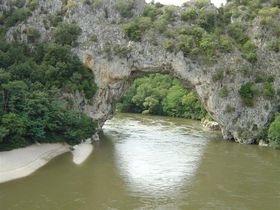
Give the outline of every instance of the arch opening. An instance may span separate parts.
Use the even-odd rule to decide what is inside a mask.
[[[177,79],[167,74],[153,73],[155,74],[150,74],[137,78],[125,92],[124,95],[119,98],[116,103],[116,111],[119,112],[132,113],[136,113],[165,116],[176,117],[191,119],[195,120],[210,119],[211,117],[204,108],[196,94],[192,90],[187,88]]]

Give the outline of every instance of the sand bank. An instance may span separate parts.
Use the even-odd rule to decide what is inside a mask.
[[[91,140],[89,139],[84,142],[78,145],[75,145],[73,148],[75,149],[72,151],[73,157],[73,162],[76,164],[80,164],[84,162],[90,154],[91,153],[93,149],[93,145],[91,144]]]
[[[44,165],[53,158],[57,156],[70,151],[69,145],[65,145],[58,143],[53,143],[55,144],[50,144],[32,145],[25,148],[15,149],[11,151],[0,152],[0,183],[6,182],[15,179],[27,176],[29,175]],[[79,145],[74,146],[75,151],[72,151],[73,155],[73,162],[77,164],[81,164],[89,155],[92,151],[93,147],[89,140]]]

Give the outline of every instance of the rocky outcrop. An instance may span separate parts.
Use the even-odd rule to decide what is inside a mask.
[[[115,101],[125,93],[135,79],[151,73],[169,74],[177,78],[188,88],[192,89],[198,96],[201,102],[214,120],[219,123],[224,139],[233,139],[241,143],[253,143],[258,129],[267,124],[271,119],[277,106],[278,95],[268,99],[261,95],[256,97],[254,106],[249,107],[244,105],[239,95],[239,90],[242,85],[255,79],[251,74],[244,76],[241,70],[244,65],[256,71],[262,69],[268,74],[274,76],[273,86],[276,88],[280,86],[279,53],[266,51],[266,47],[268,40],[259,38],[264,31],[252,23],[252,27],[248,29],[248,33],[252,34],[253,40],[257,47],[258,62],[253,65],[243,58],[240,51],[236,48],[230,53],[218,54],[216,62],[208,62],[202,59],[196,59],[192,57],[184,56],[183,52],[168,52],[163,45],[168,38],[155,31],[155,38],[158,44],[154,46],[149,40],[149,33],[143,34],[141,42],[134,42],[126,38],[121,26],[130,20],[121,17],[115,6],[116,1],[104,0],[95,7],[84,3],[80,0],[56,0],[50,1],[40,0],[38,5],[26,22],[18,25],[10,30],[7,34],[7,40],[12,40],[12,34],[14,30],[23,31],[27,26],[31,25],[39,30],[41,34],[41,40],[50,40],[52,36],[52,29],[44,26],[49,24],[49,16],[55,16],[57,11],[64,11],[63,20],[70,23],[74,22],[79,25],[82,31],[77,41],[78,45],[72,49],[80,58],[87,67],[91,69],[99,88],[93,99],[87,100],[78,94],[73,96],[76,106],[89,116],[97,120],[101,129],[105,121],[113,117],[115,109]],[[167,27],[174,29],[188,23],[181,21],[180,15],[185,8],[176,7],[174,22]],[[134,18],[141,15],[146,4],[144,0],[136,0],[133,9]],[[123,46],[131,50],[124,56],[118,55],[114,50],[115,45]],[[228,91],[227,96],[222,98],[219,94],[225,86]],[[8,0],[2,0],[2,9],[8,9]],[[208,9],[217,11],[216,7],[210,5]],[[20,39],[25,40],[26,36],[23,32]],[[216,80],[214,76],[220,74],[220,79]],[[95,42],[90,38],[94,35],[96,38]],[[49,13],[41,12],[45,10]]]
[[[202,122],[204,128],[211,130],[216,131],[220,130],[220,127],[218,123],[214,121],[210,121],[206,119]]]

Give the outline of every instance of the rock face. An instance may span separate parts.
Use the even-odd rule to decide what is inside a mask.
[[[122,28],[124,21],[115,7],[116,1],[110,0],[104,0],[98,5],[93,6],[84,3],[80,0],[54,0],[50,1],[40,0],[38,5],[26,22],[18,25],[10,30],[7,34],[7,40],[12,40],[12,34],[14,30],[23,31],[29,24],[41,32],[41,40],[50,40],[52,36],[52,28],[47,28],[43,26],[48,23],[48,16],[56,14],[56,11],[66,10],[62,20],[70,23],[74,22],[79,25],[82,31],[77,41],[78,45],[72,49],[80,58],[87,67],[91,69],[99,89],[90,103],[81,95],[74,96],[76,106],[89,116],[97,120],[101,129],[105,121],[113,117],[115,109],[115,101],[125,93],[135,79],[151,73],[169,74],[177,78],[188,88],[192,89],[198,96],[201,102],[214,120],[219,123],[224,139],[232,139],[241,143],[253,143],[258,129],[270,121],[277,107],[278,96],[268,99],[261,95],[256,96],[254,106],[250,107],[244,105],[239,95],[239,90],[242,85],[255,79],[251,75],[245,76],[241,71],[242,66],[246,65],[253,69],[262,69],[269,74],[275,77],[273,85],[276,89],[280,86],[280,68],[279,53],[265,51],[268,40],[257,38],[252,40],[257,46],[258,61],[253,65],[243,58],[240,51],[236,48],[233,52],[217,55],[217,62],[209,62],[184,56],[182,52],[170,52],[165,49],[164,44],[167,38],[156,31],[155,38],[158,46],[151,44],[148,34],[143,34],[141,42],[134,42],[126,38]],[[183,8],[175,7],[175,21],[167,26],[173,29],[185,24],[180,18]],[[143,12],[146,4],[144,0],[137,0],[134,4],[134,17],[140,16]],[[125,46],[131,50],[124,56],[118,55],[114,50],[115,45]],[[264,32],[252,23],[252,27],[248,29],[248,33],[254,34],[253,38]],[[225,86],[228,91],[227,97],[221,97],[219,94]],[[2,0],[2,9],[8,9],[9,0]],[[221,74],[221,79],[215,80],[213,75]],[[210,6],[211,11],[218,11],[214,6]],[[26,35],[22,33],[22,40],[26,40]],[[94,34],[96,38],[94,42],[91,38]],[[48,10],[46,15],[42,10]]]

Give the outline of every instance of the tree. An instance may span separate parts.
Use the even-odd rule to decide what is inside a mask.
[[[280,149],[280,131],[279,133],[280,129],[280,115],[278,115],[274,121],[274,122],[271,123],[268,130],[268,138],[270,142],[275,148]]]
[[[26,146],[28,143],[24,138],[24,137],[26,134],[28,121],[27,121],[26,117],[22,116],[20,116],[12,112],[9,113],[2,116],[2,132],[4,129],[5,134],[3,142],[6,143],[11,144],[12,146],[17,148],[20,147]]]
[[[76,42],[76,40],[78,36],[81,32],[81,28],[76,24],[72,24],[64,22],[61,22],[54,30],[53,35],[55,43],[65,45],[72,45],[75,40]]]

